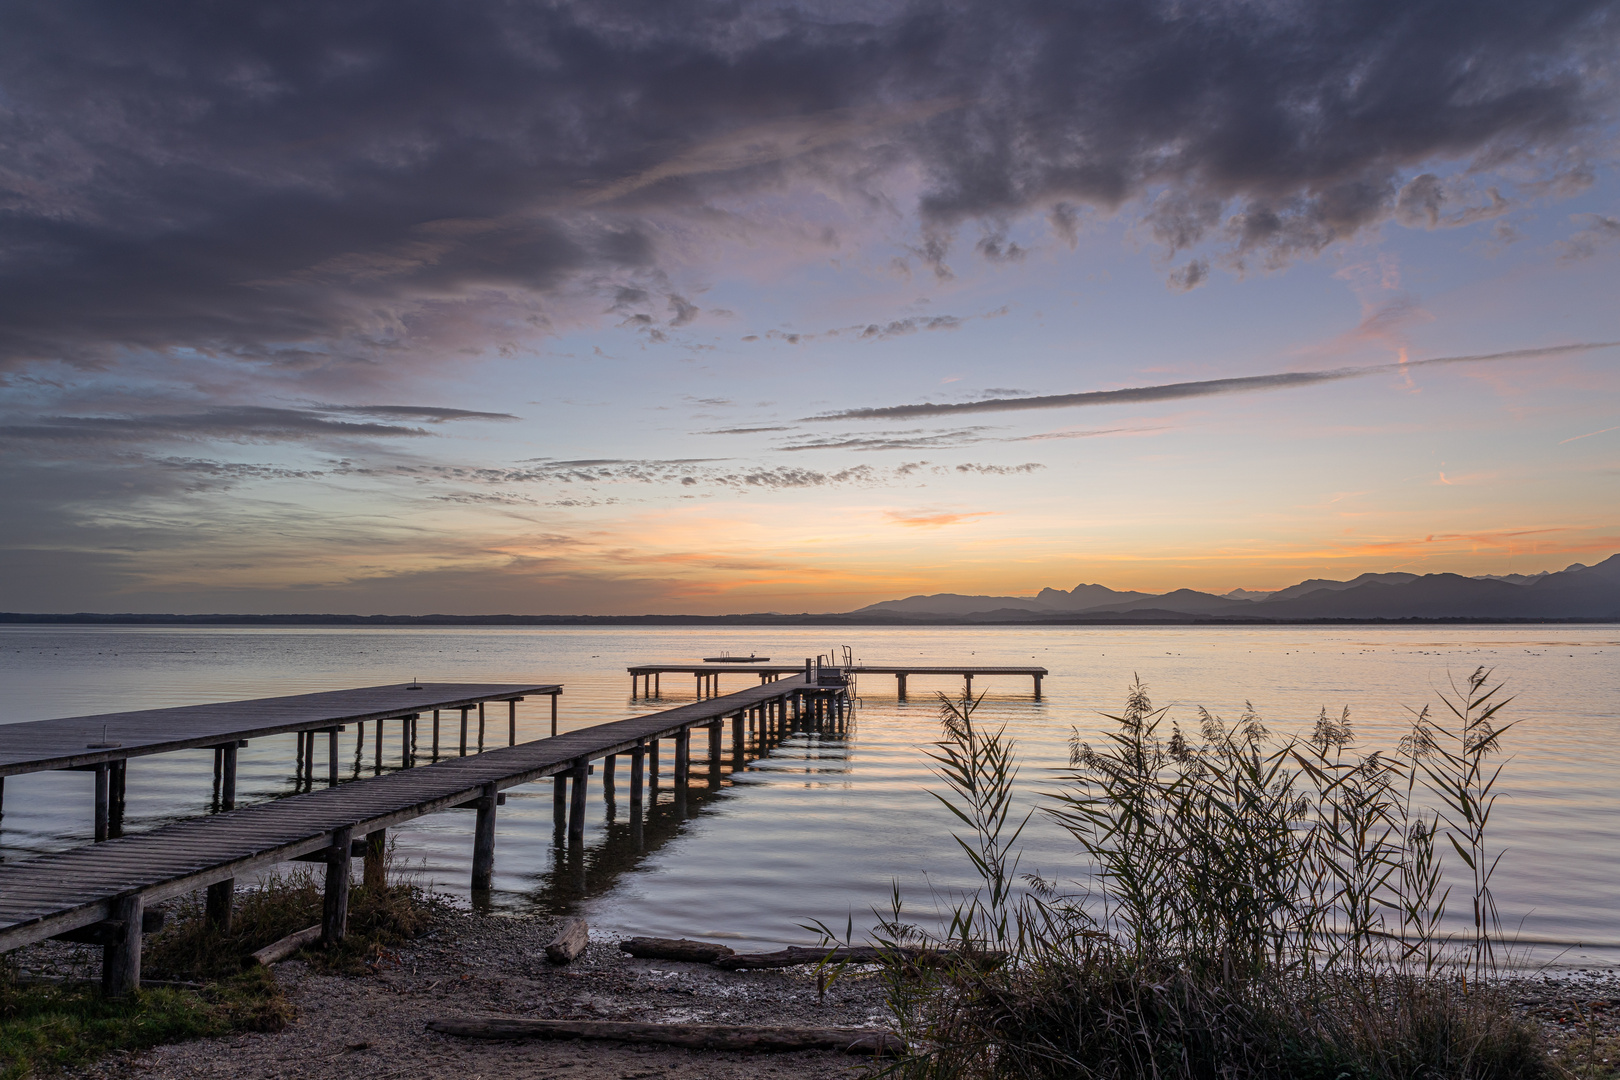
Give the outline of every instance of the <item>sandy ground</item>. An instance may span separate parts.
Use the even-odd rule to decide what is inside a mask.
[[[548,964],[543,951],[555,924],[549,919],[466,914],[449,917],[432,933],[388,958],[375,976],[354,978],[317,975],[296,959],[275,967],[298,1016],[285,1031],[165,1046],[130,1056],[115,1056],[72,1075],[88,1078],[168,1077],[271,1078],[437,1078],[522,1080],[554,1076],[568,1080],[737,1077],[850,1078],[865,1071],[860,1059],[833,1053],[757,1054],[705,1052],[602,1042],[513,1042],[461,1039],[425,1031],[429,1018],[496,1015],[518,1017],[823,1026],[883,1026],[881,991],[871,975],[854,975],[835,982],[819,1002],[814,974],[803,971],[724,972],[704,965],[638,960],[618,951],[614,942],[594,941],[585,954],[565,969]]]
[[[237,1078],[248,1080],[290,1077],[410,1080],[414,1078],[620,1080],[774,1077],[796,1080],[858,1077],[868,1070],[860,1059],[832,1053],[768,1054],[717,1053],[603,1042],[516,1042],[461,1039],[427,1032],[426,1021],[437,1017],[498,1016],[739,1024],[884,1027],[886,1015],[880,985],[871,973],[853,973],[834,983],[819,1001],[814,974],[806,970],[724,972],[709,966],[631,959],[610,941],[594,940],[586,953],[567,968],[549,964],[543,952],[554,931],[555,919],[455,913],[445,917],[430,934],[386,958],[373,977],[320,976],[296,959],[277,966],[276,973],[298,1014],[286,1031],[164,1046],[133,1055],[116,1055],[72,1074],[90,1080],[160,1077]],[[1579,1052],[1593,1075],[1608,1075],[1620,1062],[1620,970],[1594,969],[1512,977],[1504,985],[1516,1007],[1542,1023],[1554,1045]],[[91,977],[99,959],[88,949],[52,945],[34,953],[32,968]]]

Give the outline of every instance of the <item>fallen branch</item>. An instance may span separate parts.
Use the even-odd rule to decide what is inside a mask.
[[[712,963],[735,954],[733,950],[727,946],[687,939],[674,939],[643,937],[635,937],[619,942],[619,949],[636,958],[667,960],[701,963]]]
[[[319,940],[322,934],[322,926],[315,925],[283,938],[251,954],[247,967],[255,964],[267,966],[286,958],[295,952]]]
[[[771,1052],[822,1050],[877,1056],[905,1053],[905,1043],[897,1036],[879,1029],[843,1028],[815,1028],[681,1024],[653,1024],[629,1022],[490,1017],[429,1020],[427,1030],[463,1037],[493,1039],[586,1039],[665,1044],[690,1049]]]

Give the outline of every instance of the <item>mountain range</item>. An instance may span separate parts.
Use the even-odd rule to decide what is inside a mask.
[[[1068,591],[1046,587],[1033,597],[975,596],[945,593],[885,601],[850,612],[850,616],[1007,622],[1077,621],[1291,621],[1329,619],[1370,620],[1397,619],[1620,619],[1620,557],[1619,553],[1595,565],[1573,564],[1562,571],[1527,575],[1486,575],[1467,577],[1455,574],[1367,573],[1346,581],[1312,579],[1269,593],[1239,589],[1221,596],[1184,588],[1161,594],[1114,590],[1098,584],[1081,584]]]

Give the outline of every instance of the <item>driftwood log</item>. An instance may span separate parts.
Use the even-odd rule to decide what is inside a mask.
[[[940,967],[955,963],[966,963],[985,969],[998,967],[1008,959],[1006,952],[990,952],[967,954],[954,951],[914,947],[882,948],[875,946],[838,947],[834,948],[791,946],[777,952],[754,954],[731,954],[714,961],[714,966],[726,970],[781,968],[822,963],[839,964],[869,964],[897,958],[920,967]]]
[[[727,946],[694,940],[645,937],[635,937],[620,941],[619,949],[636,958],[667,960],[701,963],[712,963],[734,955],[734,951]]]
[[[494,1039],[588,1039],[663,1044],[691,1049],[768,1052],[823,1050],[878,1056],[904,1053],[906,1044],[897,1036],[879,1029],[661,1024],[581,1020],[549,1020],[500,1017],[429,1020],[427,1030],[464,1037]]]
[[[249,959],[249,966],[255,964],[267,966],[284,959],[300,949],[319,941],[322,935],[322,925],[315,925],[283,938],[253,953]]]
[[[570,963],[585,950],[589,942],[587,925],[584,919],[576,917],[563,918],[554,939],[546,946],[547,957],[552,963],[561,965]]]

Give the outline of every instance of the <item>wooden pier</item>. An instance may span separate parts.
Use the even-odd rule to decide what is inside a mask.
[[[719,693],[719,676],[726,674],[754,675],[761,682],[811,671],[812,662],[807,659],[803,665],[791,665],[764,663],[713,662],[634,665],[626,668],[631,677],[632,698],[660,694],[661,673],[694,675],[698,698],[710,697]],[[1043,679],[1049,674],[1043,666],[966,666],[892,665],[857,663],[827,668],[855,675],[870,674],[892,675],[896,676],[899,701],[907,700],[908,676],[952,676],[964,679],[964,692],[972,694],[973,678],[1008,675],[1032,678],[1035,700],[1041,700]]]
[[[761,736],[786,730],[798,716],[843,717],[848,701],[841,686],[807,682],[800,676],[659,712],[327,788],[157,828],[149,832],[0,866],[0,953],[46,938],[75,934],[104,941],[103,984],[110,993],[123,993],[139,987],[143,916],[146,905],[208,887],[208,917],[228,926],[235,878],[288,860],[312,858],[327,863],[323,938],[330,943],[344,936],[352,856],[380,863],[386,829],[421,816],[454,807],[476,810],[471,886],[487,890],[493,873],[496,813],[506,788],[553,776],[558,822],[574,840],[583,836],[590,762],[603,758],[602,785],[614,785],[616,757],[630,757],[629,798],[633,810],[644,801],[649,775],[656,784],[660,740],[673,740],[673,781],[678,797],[690,782],[691,731],[707,728],[709,782],[719,781],[725,721],[731,722],[733,768],[745,760],[749,727]],[[543,687],[507,688],[497,693],[545,691]]]
[[[258,699],[45,720],[0,725],[0,815],[3,811],[5,776],[64,769],[95,772],[94,837],[101,842],[117,831],[126,789],[127,763],[131,758],[198,748],[215,750],[215,780],[222,810],[234,808],[237,751],[250,740],[296,732],[299,782],[314,780],[316,734],[328,735],[329,785],[338,784],[338,734],[353,724],[375,723],[375,750],[380,765],[386,721],[399,720],[403,759],[411,763],[420,716],[432,713],[432,755],[437,758],[440,746],[440,713],[459,712],[459,754],[467,754],[470,714],[477,712],[477,746],[485,743],[487,703],[508,703],[508,744],[516,742],[516,703],[531,695],[551,697],[551,732],[556,733],[558,684],[409,683]]]

